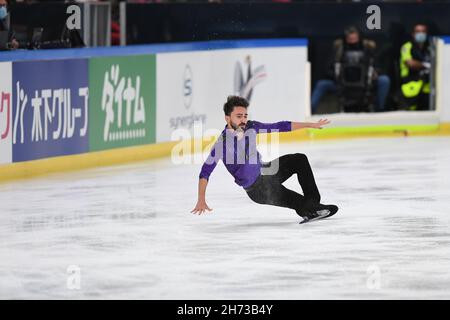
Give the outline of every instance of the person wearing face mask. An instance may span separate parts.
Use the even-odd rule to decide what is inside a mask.
[[[8,38],[9,48],[12,49],[17,49],[19,46],[19,44],[15,38],[15,36],[14,32],[10,26],[10,16],[8,10],[8,1],[6,0],[0,0],[0,31],[7,31],[8,33]]]
[[[429,74],[431,66],[431,60],[429,48],[428,33],[427,26],[424,24],[416,24],[413,29],[412,36],[412,40],[402,44],[400,55],[400,66],[401,90],[404,100],[406,101],[408,110],[425,110],[429,109],[429,95],[430,91]]]
[[[328,93],[339,93],[337,82],[341,83],[344,75],[343,67],[349,62],[356,61],[354,64],[360,68],[347,68],[345,74],[347,83],[352,81],[357,82],[363,77],[368,88],[372,87],[376,90],[375,111],[381,111],[385,110],[385,103],[390,87],[390,79],[387,75],[381,74],[380,69],[375,67],[375,57],[376,44],[374,41],[362,38],[358,28],[351,26],[344,29],[344,37],[334,40],[332,61],[329,66],[326,79],[319,80],[316,84],[311,97],[311,112],[315,113],[322,97]],[[366,75],[361,76],[358,70],[366,70]]]

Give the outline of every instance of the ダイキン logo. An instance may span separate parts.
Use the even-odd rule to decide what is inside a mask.
[[[105,115],[105,119],[103,141],[120,141],[145,138],[147,134],[145,126],[146,120],[146,114],[144,97],[142,94],[141,86],[142,80],[140,75],[128,76],[120,74],[120,64],[113,64],[111,68],[104,73],[103,89],[101,101],[101,108]]]
[[[185,67],[183,77],[183,97],[184,105],[186,109],[189,109],[192,103],[193,97],[193,75],[191,67],[187,64]]]
[[[249,54],[245,59],[245,64],[247,64],[247,72],[245,78],[243,70],[239,61],[237,61],[235,65],[234,80],[234,88],[235,94],[240,96],[250,101],[252,95],[253,89],[257,84],[265,80],[267,76],[264,64],[252,69],[251,64],[251,57]]]

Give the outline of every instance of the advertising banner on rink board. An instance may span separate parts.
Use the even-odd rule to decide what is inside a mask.
[[[307,58],[307,46],[302,46],[294,47],[270,47],[264,48],[232,49],[157,54],[157,142],[170,141],[174,131],[182,129],[195,136],[194,124],[202,126],[203,131],[210,129],[222,130],[225,125],[223,105],[229,95],[240,95],[250,100],[250,106],[248,110],[250,119],[266,122],[274,122],[284,120],[301,121],[304,114],[305,100],[305,81]]]
[[[89,72],[90,90],[90,150],[99,150],[155,143],[156,79],[155,55],[142,55],[141,56],[94,58],[90,60]]]
[[[8,62],[2,62],[0,65],[0,164],[12,163],[12,138],[11,140],[12,132],[12,63]]]
[[[88,152],[88,59],[74,59],[71,60],[13,62],[13,76],[13,120],[12,126],[13,156],[15,162]]]

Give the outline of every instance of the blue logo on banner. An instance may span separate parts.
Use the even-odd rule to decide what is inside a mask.
[[[76,60],[13,62],[13,73],[13,162],[17,162],[50,157],[88,152],[88,59],[78,59]]]

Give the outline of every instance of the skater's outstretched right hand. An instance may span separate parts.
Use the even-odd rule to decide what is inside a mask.
[[[212,211],[212,209],[208,207],[205,200],[199,200],[196,205],[194,209],[191,212],[191,213],[200,215],[201,214],[205,212],[206,210],[211,211]]]

